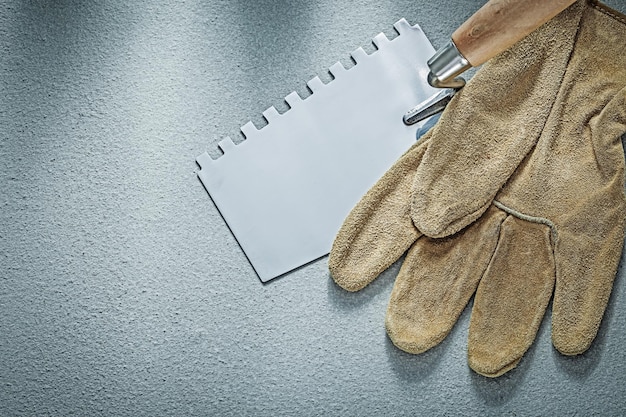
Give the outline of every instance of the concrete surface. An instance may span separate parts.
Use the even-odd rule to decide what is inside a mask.
[[[551,348],[548,313],[535,343],[517,369],[494,381],[477,375],[466,366],[467,309],[449,337],[430,352],[415,357],[397,350],[387,339],[382,323],[397,264],[363,292],[350,294],[332,284],[324,258],[267,285],[261,284],[198,180],[194,158],[206,148],[217,155],[216,144],[225,134],[237,138],[237,128],[250,119],[262,126],[261,111],[271,105],[286,111],[282,98],[294,89],[307,96],[305,81],[320,73],[327,80],[326,68],[360,45],[373,50],[369,40],[381,30],[393,37],[392,24],[402,17],[421,25],[437,48],[483,1],[360,0],[280,1],[38,1],[5,0],[0,5],[0,415],[224,416],[339,415],[626,415],[626,279],[621,268],[598,338],[587,354],[568,359]],[[612,5],[626,11],[625,3],[615,0]]]

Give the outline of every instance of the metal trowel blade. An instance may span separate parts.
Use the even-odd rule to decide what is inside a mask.
[[[333,240],[345,217],[362,196],[393,163],[404,152],[415,142],[415,134],[420,125],[406,126],[402,120],[406,109],[438,92],[426,82],[429,70],[425,61],[436,52],[419,26],[412,26],[403,19],[394,25],[399,35],[390,41],[382,32],[372,40],[378,49],[370,55],[360,48],[351,53],[356,65],[347,70],[338,62],[329,68],[334,79],[326,85],[317,76],[307,83],[312,95],[303,100],[295,91],[284,99],[291,108],[281,115],[272,107],[262,113],[269,124],[258,130],[251,122],[240,128],[247,139],[236,146],[228,137],[218,144],[225,154],[214,160],[206,152],[196,159],[201,168],[198,175],[261,280],[265,282],[326,255],[330,250]]]

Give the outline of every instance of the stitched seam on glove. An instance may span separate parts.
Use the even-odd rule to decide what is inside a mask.
[[[623,14],[617,11],[612,9],[596,0],[590,0],[590,5],[597,10],[614,19],[626,25],[626,15]]]
[[[549,227],[551,232],[551,243],[553,247],[555,246],[557,241],[558,237],[556,226],[553,222],[546,218],[529,215],[521,212],[505,205],[499,201],[495,200],[492,202],[495,206],[509,214],[522,220],[534,223],[541,224],[545,225]]]

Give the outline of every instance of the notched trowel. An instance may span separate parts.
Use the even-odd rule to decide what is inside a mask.
[[[532,0],[503,2],[492,0],[454,33],[462,34],[436,53],[420,27],[401,20],[393,26],[400,35],[390,41],[382,32],[372,40],[378,50],[369,55],[360,47],[351,54],[357,65],[347,70],[338,62],[329,68],[334,79],[326,85],[317,76],[307,83],[312,95],[303,100],[295,91],[284,98],[291,109],[281,115],[273,106],[262,113],[269,124],[259,130],[250,122],[240,128],[246,139],[236,146],[228,136],[218,144],[224,155],[214,160],[205,152],[196,159],[200,166],[199,177],[263,283],[327,254],[344,219],[361,197],[415,140],[416,127],[445,106],[464,81],[457,76],[469,67],[478,65],[503,50],[566,7],[572,0]],[[489,23],[504,16],[516,21],[525,13],[533,16],[534,25],[526,24],[522,30],[506,31],[506,37]],[[491,42],[488,53],[483,53],[480,45]]]
[[[419,26],[412,26],[404,19],[394,25],[399,35],[390,41],[382,32],[372,40],[378,50],[368,55],[362,47],[350,53],[356,64],[348,70],[339,62],[329,67],[334,79],[326,85],[317,76],[306,84],[313,93],[303,101],[295,91],[284,98],[291,109],[280,115],[273,106],[262,113],[269,124],[259,130],[250,122],[240,128],[246,139],[236,146],[228,137],[218,144],[225,154],[214,160],[205,152],[196,159],[200,166],[199,177],[262,281],[267,281],[314,260],[328,253],[335,235],[350,210],[367,190],[415,140],[415,128],[402,124],[402,117],[408,108],[434,94],[437,90],[428,84],[426,58],[433,55],[434,49]]]

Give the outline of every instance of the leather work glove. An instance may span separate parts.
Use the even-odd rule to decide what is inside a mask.
[[[442,342],[474,294],[468,342],[468,363],[474,371],[494,378],[515,367],[533,341],[553,293],[552,343],[564,355],[577,355],[587,350],[595,337],[606,307],[622,251],[626,224],[626,199],[624,191],[624,152],[620,138],[626,131],[626,17],[597,3],[580,0],[520,42],[485,65],[453,99],[435,127],[401,157],[349,214],[335,239],[328,263],[336,284],[351,292],[363,288],[405,253],[407,253],[393,288],[386,316],[386,332],[397,347],[411,353],[421,353]]]

